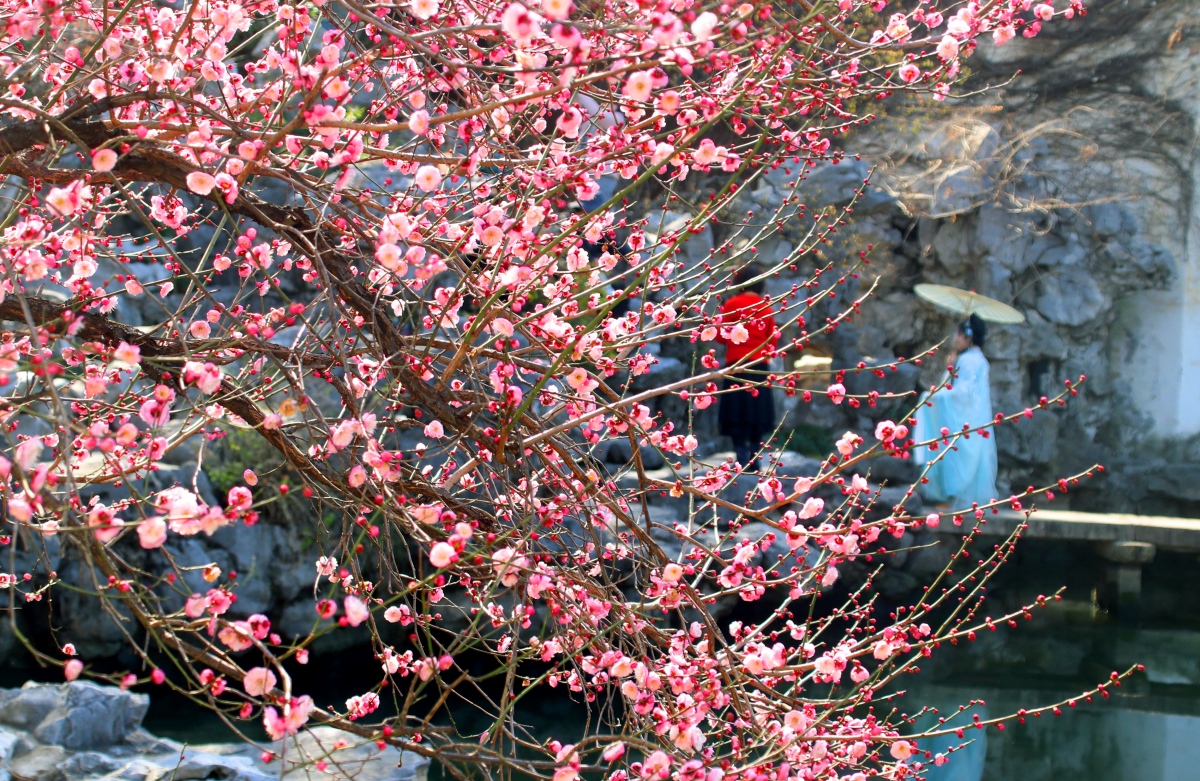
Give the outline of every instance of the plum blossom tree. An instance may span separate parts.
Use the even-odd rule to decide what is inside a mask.
[[[963,564],[964,581],[942,577],[917,602],[879,617],[869,581],[828,617],[809,609],[845,563],[912,527],[983,519],[988,507],[914,518],[901,504],[875,513],[876,493],[860,474],[869,458],[905,458],[917,439],[905,422],[880,424],[873,443],[848,432],[814,476],[784,482],[774,452],[761,470],[699,462],[689,424],[651,412],[653,400],[670,396],[699,411],[713,403],[730,371],[716,361],[715,342],[747,331],[716,313],[715,297],[783,220],[806,222],[808,239],[768,269],[811,268],[808,282],[770,300],[778,319],[799,335],[771,352],[785,358],[855,314],[858,299],[824,324],[805,317],[870,259],[816,260],[851,208],[806,214],[797,188],[775,215],[729,215],[736,193],[782,166],[798,188],[815,165],[845,160],[850,130],[871,120],[871,105],[896,93],[944,99],[981,35],[999,44],[1083,12],[1078,2],[841,0],[729,4],[695,0],[382,0],[180,0],[3,0],[0,154],[6,179],[0,290],[6,455],[1,460],[7,545],[62,543],[92,571],[92,597],[122,625],[145,667],[109,680],[175,686],[239,721],[258,720],[275,740],[321,722],[437,759],[456,775],[699,781],[913,776],[932,758],[882,691],[936,647],[1002,620],[978,616],[983,585],[1011,548]],[[266,615],[238,613],[236,579],[216,566],[186,567],[172,554],[174,540],[250,523],[288,491],[321,508],[292,527],[335,519],[329,548],[315,553],[314,631],[284,638]],[[267,486],[253,469],[216,504],[160,468],[172,450],[216,441],[236,430],[262,438],[300,483]],[[372,648],[346,651],[379,668],[379,685],[330,710],[291,684],[321,635],[366,627]],[[515,721],[518,705],[545,686],[567,690],[601,714],[582,739],[534,738]],[[673,193],[690,177],[709,191],[683,227],[655,232],[637,202],[646,192]],[[692,376],[643,391],[633,388],[668,339],[692,344],[698,365]],[[48,570],[3,575],[13,605],[52,599],[61,580]],[[430,727],[437,713],[467,699],[491,721],[479,735]],[[762,621],[719,626],[708,607],[725,596],[773,605]],[[698,265],[682,262],[679,245],[712,223],[734,234]],[[499,695],[459,662],[470,653],[492,659],[504,680]],[[650,503],[668,494],[690,506],[682,522],[656,522]],[[610,475],[593,456],[614,441],[630,445],[627,467]],[[84,659],[32,649],[72,679],[89,672]],[[756,384],[798,394],[796,373],[759,370]],[[674,478],[652,477],[641,460],[647,447],[667,456]],[[846,391],[841,376],[824,393],[833,403],[875,404]],[[986,432],[932,432],[945,446]],[[749,476],[751,491],[732,500],[724,488]],[[736,531],[751,520],[771,530],[748,540]],[[777,538],[790,553],[763,559]]]

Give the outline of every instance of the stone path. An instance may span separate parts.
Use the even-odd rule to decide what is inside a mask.
[[[1027,523],[1028,527],[1023,534],[1023,539],[1052,539],[1070,541],[1104,543],[1142,543],[1163,549],[1200,553],[1200,519],[1078,512],[1061,510],[1036,510],[1026,522],[1024,513],[1003,510],[997,515],[988,515],[983,532],[989,536],[1009,536],[1019,524]],[[944,524],[936,530],[943,534],[962,534],[962,528]]]
[[[987,524],[982,529],[985,536],[1009,536],[1020,524],[1027,524],[1021,539],[1038,539],[1090,543],[1106,562],[1106,578],[1113,603],[1119,612],[1130,617],[1136,616],[1137,603],[1140,598],[1143,567],[1152,564],[1159,549],[1200,554],[1200,519],[1093,513],[1049,509],[1036,511],[1027,519],[1023,512],[1004,511],[987,517]],[[961,535],[964,528],[945,524],[935,530],[941,535]]]

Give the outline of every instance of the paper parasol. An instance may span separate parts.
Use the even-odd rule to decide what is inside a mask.
[[[917,296],[930,303],[956,314],[967,316],[974,314],[984,321],[1002,324],[1019,324],[1025,322],[1025,315],[1013,307],[977,293],[949,286],[933,284],[918,284],[913,288]]]

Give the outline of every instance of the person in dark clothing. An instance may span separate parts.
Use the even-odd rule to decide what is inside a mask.
[[[764,361],[779,339],[779,332],[770,303],[764,296],[765,283],[761,267],[751,264],[734,273],[734,285],[741,288],[722,305],[718,341],[726,347],[725,366],[736,369],[724,382],[725,393],[721,394],[718,413],[718,433],[731,437],[739,464],[746,468],[757,468],[756,454],[764,439],[773,433],[776,423],[773,391],[768,387],[747,387],[761,378],[761,366],[756,373],[748,370]]]

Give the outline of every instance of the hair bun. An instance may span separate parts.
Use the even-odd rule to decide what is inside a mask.
[[[972,314],[958,326],[958,330],[965,336],[971,340],[974,345],[982,348],[987,334],[987,329],[984,321],[975,314]]]

